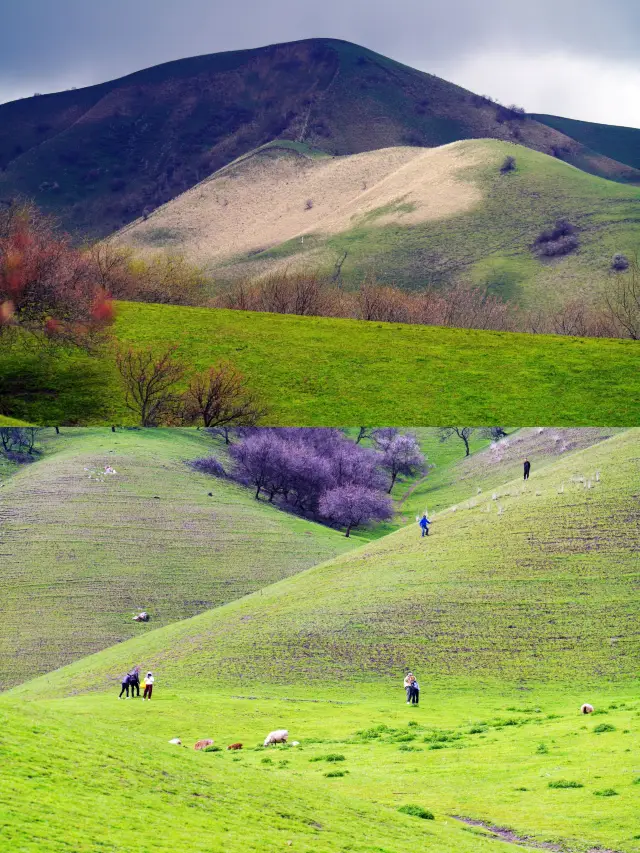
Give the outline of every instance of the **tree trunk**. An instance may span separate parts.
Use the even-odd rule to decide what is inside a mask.
[[[350,537],[351,526],[348,526],[346,530],[345,536],[348,538]]]
[[[392,475],[391,483],[387,493],[390,494],[394,486],[397,476],[397,472],[393,472]]]
[[[465,444],[466,454],[467,458],[470,454],[469,442],[467,437],[463,435],[462,438]]]

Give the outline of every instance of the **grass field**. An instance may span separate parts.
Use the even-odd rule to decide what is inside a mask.
[[[640,849],[640,765],[638,761],[640,702],[637,697],[637,532],[638,432],[632,429],[607,438],[594,430],[558,456],[545,449],[546,431],[520,430],[509,441],[532,450],[533,476],[524,489],[519,477],[453,508],[437,513],[429,540],[417,539],[414,525],[235,602],[104,651],[0,696],[0,745],[7,784],[0,791],[3,834],[17,851],[129,851],[144,853],[157,850],[272,851],[399,853],[408,847],[452,853],[503,849],[505,841],[524,850],[548,849],[566,853],[637,853]],[[134,662],[153,669],[157,681],[152,702],[117,701],[119,675]],[[422,687],[419,707],[406,707],[401,683],[405,667],[417,672]],[[260,745],[267,732],[283,725],[300,745],[265,750]],[[479,451],[463,464],[474,467],[479,482],[489,482],[488,451]],[[213,737],[221,751],[196,754],[191,745],[201,737]],[[409,805],[429,811],[435,819],[425,820],[398,810]],[[508,451],[499,466],[509,478],[515,464]],[[465,476],[459,463],[441,458],[441,467]],[[590,718],[578,713],[585,700],[597,708]],[[230,754],[223,747],[239,740],[243,751]],[[186,748],[167,744],[179,736]],[[420,434],[426,448],[433,436]]]
[[[246,375],[250,384],[262,394],[269,408],[267,422],[273,425],[304,425],[340,426],[368,423],[427,426],[466,422],[488,425],[499,423],[553,423],[558,426],[633,425],[640,423],[640,395],[638,391],[639,347],[635,341],[541,336],[249,312],[120,303],[114,333],[122,344],[140,347],[148,345],[164,350],[170,342],[178,345],[178,355],[195,369],[204,369],[221,358],[232,360]],[[36,354],[14,350],[6,355],[17,384],[3,400],[5,414],[35,423],[107,424],[136,422],[133,414],[126,409],[113,362],[67,352],[63,358],[47,360],[44,376]]]
[[[0,551],[2,566],[2,595],[0,601],[0,689],[128,638],[225,603],[353,547],[340,533],[255,502],[250,491],[192,471],[184,461],[212,453],[215,444],[202,433],[192,430],[111,431],[106,429],[62,430],[61,436],[48,435],[43,459],[18,471],[0,466]],[[148,624],[133,623],[132,615],[143,608],[153,615]],[[107,464],[116,469],[116,476],[102,473]]]

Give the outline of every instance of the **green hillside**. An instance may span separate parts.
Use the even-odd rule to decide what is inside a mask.
[[[353,547],[340,533],[256,503],[248,490],[193,472],[184,461],[212,453],[213,441],[195,430],[140,430],[112,432],[104,429],[66,431],[47,437],[44,458],[12,474],[0,490],[0,549],[2,556],[0,611],[0,690],[113,644],[233,600]],[[132,616],[144,608],[152,617],[148,624],[133,623]],[[116,469],[116,475],[103,474],[106,464]]]
[[[293,269],[313,269],[328,277],[342,258],[340,273],[347,287],[357,287],[372,272],[379,281],[412,289],[447,286],[450,282],[472,281],[504,299],[530,308],[554,306],[576,296],[594,296],[611,286],[611,259],[616,252],[632,256],[640,247],[640,187],[621,184],[588,174],[560,159],[512,142],[490,139],[472,139],[435,149],[401,147],[364,154],[311,160],[305,150],[264,148],[211,176],[190,191],[123,230],[118,239],[140,252],[177,251],[210,271],[218,293],[230,282]],[[538,236],[562,217],[576,227],[578,250],[558,258],[541,257],[533,247]],[[500,170],[507,157],[515,157],[515,169],[505,174]]]
[[[586,146],[590,149],[636,169],[640,169],[640,129],[582,121],[544,114],[534,114],[533,117],[538,121],[564,133]]]
[[[472,454],[467,458],[461,440],[453,437],[443,444],[436,429],[415,429],[422,450],[432,467],[426,476],[408,484],[400,480],[393,493],[398,507],[397,519],[404,524],[412,522],[415,516],[424,512],[425,508],[434,513],[465,501],[479,498],[478,488],[484,492],[498,488],[509,478],[517,479],[522,476],[522,465],[525,458],[529,459],[536,474],[547,465],[552,465],[565,455],[591,446],[619,432],[611,428],[551,428],[538,427],[509,431],[509,435],[493,446],[477,432],[470,439]]]
[[[533,474],[524,491],[520,477],[488,493],[437,514],[429,540],[417,539],[414,525],[244,598],[180,623],[166,626],[19,687],[0,697],[1,748],[7,784],[0,789],[4,836],[19,850],[151,852],[185,845],[196,851],[275,851],[397,853],[418,846],[440,853],[490,851],[506,840],[524,850],[548,849],[564,853],[639,853],[640,774],[635,747],[638,734],[637,659],[637,429],[601,441],[594,430],[583,439],[596,445],[559,454],[542,453],[545,433],[523,430],[510,438],[535,451]],[[152,702],[117,701],[119,675],[135,661],[152,668],[157,679]],[[406,707],[401,678],[407,667],[417,673],[422,688],[420,706]],[[299,745],[265,750],[261,744],[267,732],[283,725]],[[194,753],[192,744],[201,737],[213,737],[219,752]],[[434,820],[423,820],[400,810],[408,805],[431,812]],[[596,706],[592,718],[578,713],[584,700]],[[237,740],[245,745],[237,754],[223,748]],[[516,462],[505,457],[503,471],[509,477]],[[487,466],[476,468],[479,482],[487,482]],[[179,736],[186,749],[167,743]]]
[[[635,677],[637,598],[632,591],[638,580],[637,547],[638,430],[629,430],[591,447],[565,456],[541,469],[526,485],[519,478],[434,516],[433,535],[422,541],[414,525],[233,603],[113,648],[31,683],[29,693],[52,695],[110,687],[130,659],[139,659],[162,673],[163,681],[174,689],[196,673],[203,682],[220,685],[241,677],[257,683],[293,684],[353,682],[387,681],[405,668],[417,668],[430,683],[454,676],[458,682],[481,680],[591,683],[594,679],[623,680]]]
[[[423,426],[465,421],[481,425],[500,423],[553,423],[557,425],[634,425],[640,422],[640,398],[638,394],[638,345],[635,341],[520,334],[227,310],[119,303],[115,327],[117,341],[137,347],[150,345],[163,352],[170,343],[178,344],[178,355],[192,368],[202,370],[225,357],[246,374],[249,384],[265,397],[270,425],[344,426],[349,424],[370,423]],[[0,378],[6,368],[10,393],[0,398],[5,414],[35,423],[105,424],[133,422],[134,416],[126,408],[113,361],[65,351],[60,358],[41,360],[36,352],[13,350],[0,358]]]

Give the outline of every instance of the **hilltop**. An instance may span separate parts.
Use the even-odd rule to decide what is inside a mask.
[[[0,197],[28,195],[44,208],[60,215],[66,227],[84,237],[106,235],[140,215],[145,209],[157,207],[245,153],[279,138],[302,142],[333,155],[351,154],[399,145],[437,146],[464,139],[488,137],[515,141],[612,179],[639,182],[640,170],[624,162],[618,162],[549,125],[506,108],[434,76],[413,69],[359,46],[334,39],[313,39],[246,50],[176,60],[92,87],[23,99],[0,106]]]
[[[590,297],[611,286],[611,259],[617,252],[632,257],[638,246],[640,189],[597,178],[550,156],[510,142],[485,139],[457,142],[435,148],[395,147],[333,158],[304,146],[283,142],[266,145],[232,163],[151,214],[120,231],[115,241],[144,254],[175,250],[208,270],[219,293],[230,282],[298,269],[313,270],[328,277],[337,275],[348,286],[358,286],[372,274],[381,282],[416,289],[463,280],[477,284],[502,299],[532,308],[562,304],[572,297]],[[568,220],[576,229],[579,245],[576,252],[552,259],[535,252],[536,238],[559,219]],[[514,170],[505,174],[501,169],[508,157],[514,158]]]
[[[92,429],[67,431],[46,437],[44,458],[11,475],[0,488],[0,546],[3,570],[0,610],[0,690],[121,641],[233,600],[338,554],[353,546],[340,533],[253,501],[251,493],[235,485],[196,473],[185,464],[188,460],[209,455],[215,445],[204,433],[193,430],[124,430]],[[131,616],[144,608],[153,615],[148,624],[133,623]],[[116,475],[104,475],[105,465],[115,468]]]

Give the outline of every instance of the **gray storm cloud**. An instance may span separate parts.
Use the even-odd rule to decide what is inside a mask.
[[[412,66],[435,73],[475,90],[521,104],[531,111],[553,112],[592,120],[640,126],[640,4],[635,0],[527,0],[366,0],[312,0],[236,0],[111,0],[107,3],[75,0],[8,0],[9,8],[3,8],[0,41],[0,101],[98,82],[176,58],[315,36],[341,38],[362,44]]]

